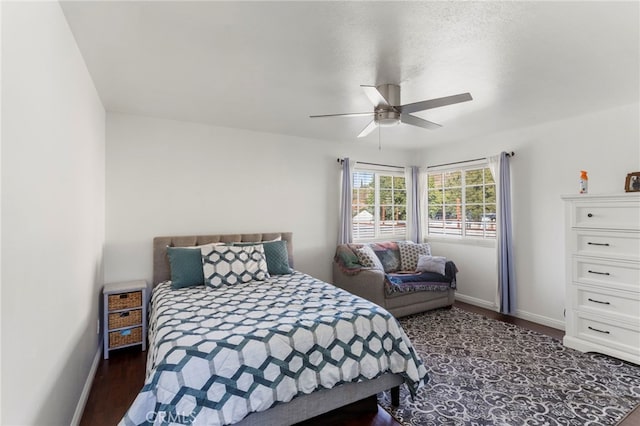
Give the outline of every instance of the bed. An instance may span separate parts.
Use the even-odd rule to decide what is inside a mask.
[[[265,279],[211,288],[205,286],[171,289],[171,271],[167,253],[168,247],[210,247],[223,242],[225,246],[282,241],[286,248],[286,262],[293,267],[292,233],[233,234],[154,238],[153,246],[153,292],[150,304],[149,347],[145,385],[120,423],[124,425],[156,424],[237,425],[284,425],[297,423],[392,388],[397,403],[398,386],[404,383],[412,393],[427,380],[426,370],[398,322],[384,309],[352,294],[293,269],[287,274],[270,276]]]

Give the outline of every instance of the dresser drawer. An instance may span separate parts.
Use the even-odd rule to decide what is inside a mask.
[[[114,348],[132,344],[138,344],[142,342],[142,327],[137,327],[129,329],[109,332],[109,349]]]
[[[576,230],[574,233],[574,238],[572,251],[579,255],[595,256],[612,258],[617,259],[624,259],[640,261],[640,234],[631,232],[603,232],[584,230]]]
[[[626,326],[621,323],[612,324],[600,318],[580,315],[577,319],[577,334],[578,338],[633,354],[640,354],[640,330],[631,326]]]
[[[577,256],[573,258],[573,280],[579,283],[593,284],[630,291],[640,291],[640,264],[632,262],[623,262],[584,258]]]
[[[135,309],[133,310],[120,312],[110,313],[108,316],[108,329],[111,330],[119,328],[128,327],[142,324],[142,309]]]
[[[108,310],[111,311],[123,309],[133,308],[142,306],[142,291],[136,291],[134,292],[124,293],[109,295],[108,298]]]
[[[640,230],[640,205],[636,202],[620,203],[601,203],[593,201],[594,202],[576,202],[573,212],[572,223],[572,227],[577,228],[623,229],[634,230]]]
[[[609,317],[619,318],[628,321],[638,321],[638,315],[640,312],[640,293],[624,292],[616,292],[605,289],[578,285],[575,288],[576,295],[574,299],[576,304],[575,308],[579,311],[605,315]]]

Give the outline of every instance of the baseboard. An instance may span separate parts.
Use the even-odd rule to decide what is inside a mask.
[[[565,325],[564,321],[561,321],[550,318],[536,314],[534,314],[524,311],[516,310],[514,316],[518,318],[526,320],[553,328],[561,330],[565,330]]]
[[[456,292],[455,299],[461,302],[467,303],[472,305],[481,307],[489,310],[496,311],[498,307],[494,303],[486,301],[482,299],[477,298],[461,294]]]
[[[525,320],[550,327],[561,330],[565,330],[565,325],[564,321],[561,321],[525,311],[517,310],[512,316]],[[492,302],[461,294],[456,293],[456,300],[493,311],[498,311],[498,307]]]
[[[92,387],[93,381],[103,353],[102,346],[102,341],[100,341],[100,345],[98,347],[95,355],[88,375],[77,405],[72,419],[70,423],[71,426],[75,426],[79,425]]]

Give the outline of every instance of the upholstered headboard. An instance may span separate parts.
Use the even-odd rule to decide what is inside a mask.
[[[287,247],[289,259],[289,263],[293,268],[293,257],[292,232],[273,232],[271,233],[233,234],[227,234],[188,236],[156,237],[153,240],[153,286],[170,279],[170,267],[166,248],[167,246],[178,247],[188,247],[220,242],[228,243],[233,242],[260,242],[274,240],[279,238],[287,242]]]

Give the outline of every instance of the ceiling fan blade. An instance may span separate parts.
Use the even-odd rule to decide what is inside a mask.
[[[404,113],[400,115],[400,121],[403,123],[412,125],[433,130],[442,127],[442,125],[428,121],[418,117],[417,117]]]
[[[388,100],[380,93],[378,89],[374,86],[361,85],[361,87],[364,91],[367,96],[375,107],[384,106],[390,106]]]
[[[469,101],[473,99],[470,93],[465,93],[456,95],[433,99],[409,104],[403,105],[396,107],[401,113],[406,114],[440,107],[463,102]]]
[[[376,124],[375,120],[372,120],[361,132],[357,137],[359,138],[367,136],[370,133],[377,127],[377,122]]]
[[[371,116],[375,114],[374,112],[362,112],[360,113],[348,113],[336,114],[318,115],[314,115],[308,116],[311,118],[333,117],[348,117],[367,116]]]

